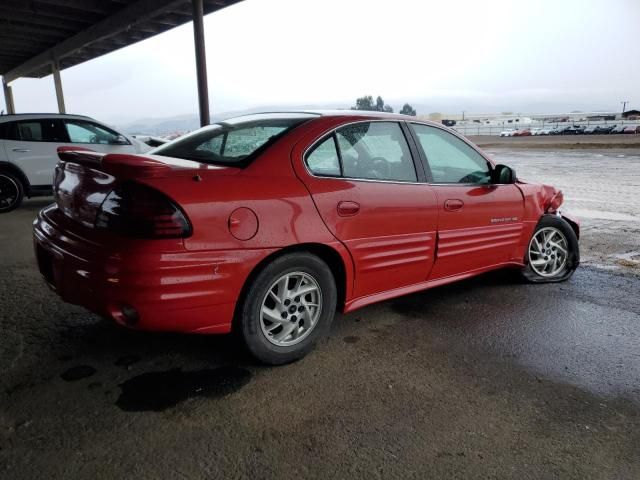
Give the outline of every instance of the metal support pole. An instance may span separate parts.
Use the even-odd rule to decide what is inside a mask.
[[[193,15],[194,42],[196,58],[196,68],[198,89],[199,109],[200,122],[201,126],[210,125],[209,103],[207,77],[207,73],[205,49],[205,45],[203,21],[203,0],[192,0]]]
[[[63,114],[66,113],[61,78],[59,69],[59,65],[58,60],[54,58],[52,62],[52,71],[53,75],[57,101],[59,113]]]
[[[13,97],[12,90],[11,86],[7,84],[5,80],[2,81],[4,94],[7,114],[15,114],[15,109]]]

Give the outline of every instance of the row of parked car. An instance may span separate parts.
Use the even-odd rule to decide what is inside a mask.
[[[565,135],[588,134],[635,134],[640,133],[640,125],[593,125],[589,126],[581,125],[567,125],[565,126],[559,126],[555,128],[526,128],[517,130],[515,129],[506,129],[500,133],[500,137],[539,136],[537,135]]]

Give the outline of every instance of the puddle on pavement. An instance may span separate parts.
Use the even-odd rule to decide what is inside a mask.
[[[116,404],[122,411],[154,411],[159,412],[175,406],[181,402],[196,396],[211,398],[221,397],[237,391],[246,385],[250,380],[252,376],[251,372],[243,368],[230,366],[195,371],[184,371],[177,369],[160,372],[150,372],[132,378],[120,384],[121,392]]]
[[[91,376],[96,373],[96,369],[90,366],[86,365],[79,365],[70,368],[64,372],[60,375],[63,380],[68,381],[77,381]]]

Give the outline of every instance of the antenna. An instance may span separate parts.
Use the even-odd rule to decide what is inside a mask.
[[[626,109],[626,105],[630,102],[628,101],[622,101],[620,102],[623,106],[622,110],[622,114],[624,114]]]

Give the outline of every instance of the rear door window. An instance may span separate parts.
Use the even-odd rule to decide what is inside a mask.
[[[332,134],[313,147],[306,155],[305,161],[310,172],[319,176],[343,177],[357,179],[404,182],[417,182],[417,175],[413,158],[401,126],[396,122],[360,122],[339,128]]]
[[[396,122],[363,122],[343,127],[336,131],[336,136],[340,150],[344,177],[378,180],[409,182],[417,182],[417,177],[415,167],[406,139],[400,125]]]
[[[61,123],[59,119],[38,119],[36,120],[28,120],[13,122],[7,127],[6,135],[8,139],[36,142],[46,142],[63,143],[67,141],[67,138]]]
[[[309,169],[313,174],[321,176],[341,176],[341,170],[339,157],[335,141],[335,137],[332,135],[313,148],[306,158],[306,162]]]
[[[19,140],[17,129],[17,122],[5,122],[0,124],[0,140]]]

